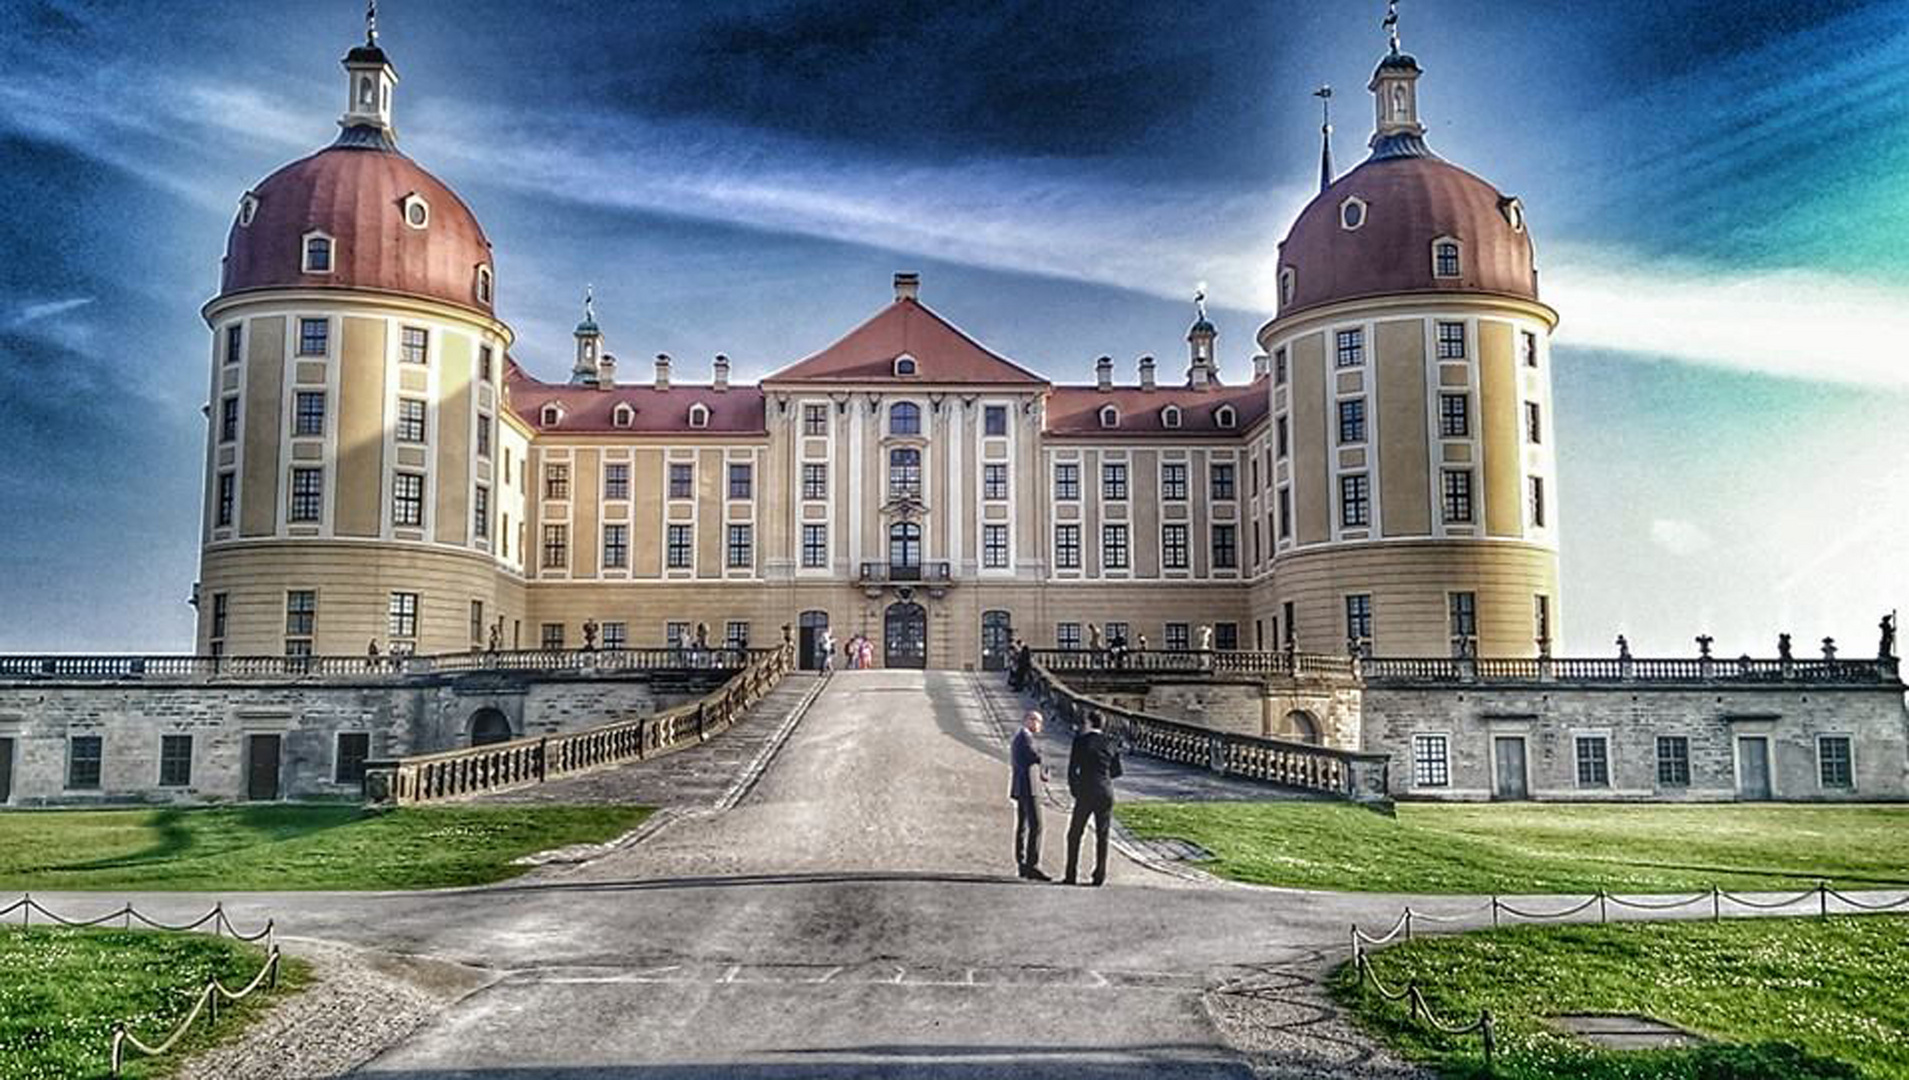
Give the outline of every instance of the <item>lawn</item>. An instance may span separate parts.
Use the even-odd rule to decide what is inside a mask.
[[[111,1033],[116,1022],[129,1022],[131,1033],[156,1046],[189,1010],[207,978],[215,976],[231,989],[241,989],[257,975],[266,958],[263,949],[206,934],[114,930],[18,929],[0,929],[0,1080],[88,1080],[109,1075]],[[189,1053],[236,1034],[247,1021],[305,981],[309,971],[302,962],[285,959],[277,990],[222,1006],[218,1023],[209,1028],[202,1017],[179,1048],[153,1060],[129,1052],[126,1076],[163,1077]]]
[[[1399,804],[1394,817],[1348,804],[1314,802],[1133,803],[1118,808],[1119,819],[1144,838],[1177,837],[1197,843],[1218,857],[1202,867],[1225,877],[1261,884],[1341,890],[1423,893],[1678,892],[1704,889],[1714,882],[1728,889],[1798,889],[1824,877],[1847,889],[1909,885],[1909,806],[1813,806],[1766,804],[1681,805]]]
[[[633,806],[450,806],[371,811],[352,806],[269,805],[223,808],[16,812],[0,814],[0,890],[312,890],[415,889],[491,883],[523,872],[511,862],[520,856],[565,845],[608,841],[638,825],[652,810]]]
[[[1813,1078],[1909,1078],[1909,916],[1871,916],[1692,923],[1517,928],[1446,937],[1425,937],[1371,954],[1374,972],[1393,989],[1415,980],[1441,1020],[1468,1022],[1490,1008],[1499,1034],[1499,1080],[1809,1080]],[[1347,967],[1335,974],[1332,991],[1362,1025],[1413,1059],[1428,1062],[1450,1077],[1483,1075],[1479,1037],[1436,1035],[1411,1021],[1402,1003],[1386,1003]],[[1694,1049],[1615,1052],[1592,1049],[1545,1026],[1543,1018],[1564,1013],[1643,1013],[1717,1040],[1715,1045]]]

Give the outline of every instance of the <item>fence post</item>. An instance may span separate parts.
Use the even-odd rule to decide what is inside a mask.
[[[1713,882],[1712,890],[1713,914],[1713,922],[1720,922],[1721,917],[1720,910],[1720,887]]]
[[[1601,926],[1608,923],[1608,914],[1605,891],[1600,887],[1597,894]]]
[[[1487,1074],[1493,1072],[1496,1045],[1494,1020],[1489,1010],[1481,1010],[1481,1017],[1480,1021],[1483,1040],[1485,1063]]]
[[[537,751],[537,782],[542,783],[546,781],[548,773],[548,736],[544,736],[539,739]]]
[[[1819,897],[1819,919],[1826,920],[1828,915],[1827,905],[1828,893],[1828,886],[1826,881],[1819,881],[1817,889]]]
[[[1490,910],[1491,912],[1492,925],[1495,930],[1499,927],[1499,898],[1495,893],[1491,898]]]
[[[1404,909],[1403,922],[1405,940],[1409,942],[1413,940],[1413,911],[1409,906]]]
[[[33,903],[30,892],[23,894],[22,909],[22,928],[27,929],[30,925],[30,915]]]

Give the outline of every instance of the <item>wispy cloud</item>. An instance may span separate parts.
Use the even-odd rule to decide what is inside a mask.
[[[36,321],[80,308],[95,302],[96,297],[79,297],[60,300],[30,303],[19,306],[6,321],[4,325],[8,330],[18,330]]]

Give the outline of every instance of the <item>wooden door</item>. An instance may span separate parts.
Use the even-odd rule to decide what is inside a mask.
[[[1005,611],[985,611],[982,617],[981,633],[982,639],[982,665],[984,671],[1003,671],[1008,667],[1013,637],[1010,613]]]
[[[1528,798],[1525,750],[1525,740],[1520,737],[1500,737],[1495,738],[1496,774],[1494,792],[1496,798],[1502,800],[1523,800]]]
[[[1762,736],[1745,736],[1738,739],[1738,773],[1740,798],[1747,801],[1763,801],[1772,798],[1768,753],[1769,740]]]
[[[281,744],[281,736],[276,734],[260,734],[247,736],[247,799],[254,801],[272,801],[279,799]]]

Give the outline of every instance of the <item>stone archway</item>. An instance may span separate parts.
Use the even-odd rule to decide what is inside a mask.
[[[470,746],[479,746],[508,741],[513,738],[513,732],[509,721],[505,714],[496,708],[487,707],[477,710],[471,718],[469,729]]]
[[[1291,710],[1286,713],[1280,723],[1279,730],[1274,733],[1275,737],[1289,741],[1317,745],[1321,743],[1321,728],[1316,716],[1305,710]]]

